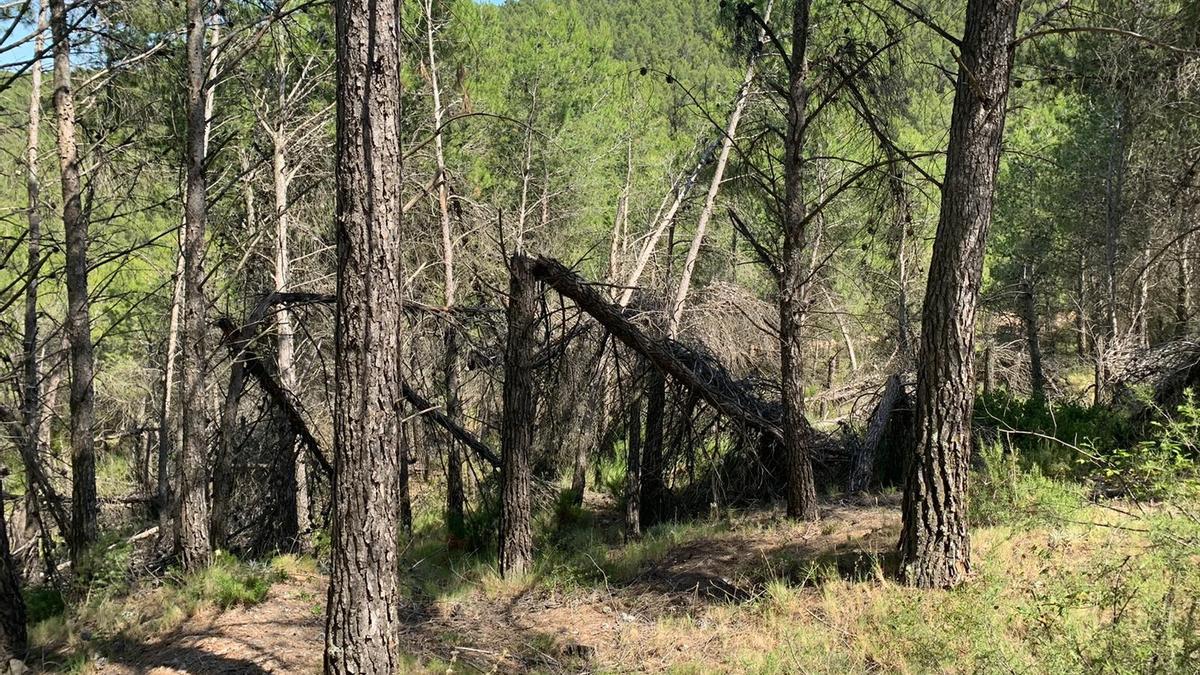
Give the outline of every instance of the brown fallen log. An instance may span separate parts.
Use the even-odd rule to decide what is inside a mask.
[[[522,257],[520,261],[528,266],[535,277],[562,295],[570,298],[615,337],[647,359],[650,364],[686,387],[723,415],[751,426],[778,443],[782,444],[782,431],[778,407],[766,402],[733,380],[721,365],[691,350],[674,340],[650,337],[626,316],[626,310],[606,297],[559,261],[544,256],[536,258]]]
[[[266,295],[256,307],[246,325],[239,328],[227,317],[218,318],[218,324],[225,336],[233,357],[257,380],[272,400],[281,407],[328,477],[333,477],[333,469],[320,450],[319,444],[309,430],[293,394],[285,389],[250,346],[251,336],[256,335],[258,326],[275,305],[332,304],[337,300],[334,295],[315,293],[276,293]],[[404,382],[401,393],[425,418],[441,427],[472,450],[495,469],[500,467],[500,459],[487,445],[442,412]],[[405,309],[418,312],[437,312],[446,310],[418,303],[408,302]],[[461,313],[486,313],[494,310],[484,307],[467,307],[450,310]]]
[[[856,449],[852,461],[848,489],[851,494],[866,491],[872,479],[879,447],[894,410],[903,397],[903,385],[901,377],[896,373],[887,378],[880,400],[871,417],[864,440]]]
[[[498,470],[501,462],[499,457],[484,443],[440,411],[438,407],[421,396],[406,383],[402,383],[402,392],[404,396],[416,409],[418,414],[440,426],[454,437],[474,451],[494,469]]]
[[[284,413],[290,425],[327,477],[331,479],[334,475],[334,469],[322,451],[319,443],[309,428],[301,409],[300,401],[276,379],[260,357],[242,336],[243,330],[239,330],[228,317],[222,317],[217,320],[217,324],[225,336],[225,341],[231,351],[233,358],[241,363],[243,367],[257,381],[268,396]]]

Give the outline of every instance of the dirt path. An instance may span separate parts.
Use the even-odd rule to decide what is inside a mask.
[[[451,598],[426,599],[401,609],[404,646],[409,667],[427,663],[428,672],[537,672],[564,673],[607,668],[619,671],[657,672],[699,657],[718,663],[756,631],[754,613],[736,609],[758,598],[766,581],[779,578],[804,587],[814,561],[833,563],[838,573],[848,578],[870,578],[876,573],[874,556],[893,548],[898,526],[895,499],[883,503],[827,504],[821,526],[788,523],[766,513],[741,520],[738,527],[674,544],[633,578],[610,587],[607,578],[596,584],[549,586],[535,582],[490,590],[479,587]],[[327,579],[319,575],[294,575],[274,585],[265,601],[256,606],[193,616],[178,629],[151,641],[105,644],[94,672],[112,675],[161,675],[183,673],[317,673],[322,669],[323,610]]]
[[[255,606],[202,614],[191,618],[178,629],[155,640],[143,643],[112,644],[102,651],[108,656],[96,659],[97,672],[107,675],[150,675],[226,673],[317,673],[321,672],[324,622],[323,611],[326,579],[313,575],[303,577],[295,576],[273,585],[265,601]]]

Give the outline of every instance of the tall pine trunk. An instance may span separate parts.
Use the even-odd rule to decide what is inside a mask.
[[[966,485],[972,441],[971,424],[975,394],[974,361],[974,325],[1003,134],[1012,58],[1011,46],[1020,5],[1018,0],[969,0],[949,141],[940,215],[924,301],[917,389],[915,454],[907,463],[900,551],[900,576],[904,582],[923,588],[952,587],[962,582],[972,569],[966,507]]]
[[[66,239],[66,280],[68,300],[66,328],[70,344],[71,383],[70,392],[70,428],[72,483],[71,530],[69,540],[71,557],[73,564],[97,535],[98,504],[96,495],[94,433],[94,360],[90,324],[88,280],[88,224],[82,211],[80,171],[77,148],[75,114],[71,78],[69,17],[65,0],[53,0],[51,4],[51,20],[54,42],[54,100],[58,125],[58,147],[62,190],[63,220]]]
[[[188,93],[187,164],[182,251],[184,262],[184,299],[182,309],[182,418],[183,436],[177,485],[176,547],[184,569],[193,570],[206,566],[211,559],[208,505],[208,469],[205,409],[207,308],[203,290],[205,239],[207,210],[206,153],[208,65],[204,0],[187,0],[187,61]]]
[[[336,158],[337,300],[335,322],[334,480],[332,497],[331,567],[326,626],[325,672],[388,675],[399,671],[399,629],[398,520],[401,501],[400,474],[403,356],[404,317],[402,312],[403,270],[401,250],[402,212],[400,121],[402,38],[399,4],[359,0],[338,0],[336,7],[337,49],[337,142]]]
[[[41,271],[41,226],[40,183],[38,167],[41,110],[42,74],[40,61],[34,60],[30,67],[30,85],[26,155],[27,219],[27,255],[24,321],[22,341],[23,387],[22,411],[26,437],[23,456],[25,465],[26,486],[24,504],[25,519],[18,541],[30,541],[39,536],[42,526],[36,484],[37,464],[41,450],[41,426],[43,414],[38,347],[38,296]],[[38,12],[38,31],[34,44],[34,52],[40,54],[44,47],[44,31],[47,25],[48,7],[42,2]]]
[[[807,446],[810,441],[804,416],[804,386],[802,333],[807,310],[805,289],[811,273],[809,259],[805,254],[807,213],[803,187],[803,155],[808,89],[807,42],[809,26],[810,0],[797,0],[795,4],[788,95],[788,114],[784,153],[785,189],[783,224],[784,231],[779,296],[780,312],[781,376],[783,411],[783,436],[787,466],[787,513],[789,517],[804,520],[816,520],[818,516],[814,478]]]

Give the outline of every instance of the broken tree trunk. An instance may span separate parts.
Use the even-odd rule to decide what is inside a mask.
[[[500,572],[503,577],[520,577],[532,569],[533,558],[531,485],[532,475],[530,453],[534,438],[535,408],[531,363],[534,357],[537,303],[536,282],[523,258],[514,256],[510,264],[510,290],[508,312],[508,330],[503,391],[504,410],[501,432],[502,448],[499,559]]]
[[[559,293],[574,300],[578,306],[596,320],[615,337],[647,359],[654,368],[687,387],[722,415],[744,423],[776,441],[783,441],[777,409],[735,382],[724,369],[673,340],[652,338],[626,317],[622,306],[608,300],[595,288],[558,261],[547,257],[524,258],[535,277]],[[814,433],[805,420],[807,433]]]
[[[866,491],[872,480],[879,447],[897,404],[903,398],[903,384],[899,375],[893,374],[887,379],[879,402],[870,420],[864,442],[860,444],[853,459],[848,489],[851,494]]]

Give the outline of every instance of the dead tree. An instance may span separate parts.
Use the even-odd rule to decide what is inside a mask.
[[[405,409],[400,389],[403,373],[403,295],[400,93],[403,43],[399,4],[363,0],[340,0],[336,3],[337,89],[336,217],[337,229],[337,303],[335,313],[335,367],[334,446],[336,472],[332,493],[331,569],[327,611],[324,669],[328,674],[389,675],[400,670],[399,619],[400,598],[398,513],[401,495],[399,466],[400,420]]]
[[[848,490],[851,494],[865,491],[869,488],[874,475],[878,450],[896,407],[903,397],[903,384],[900,376],[894,374],[887,379],[878,404],[870,419],[863,442],[857,448],[857,452],[853,458]]]
[[[722,368],[715,367],[676,341],[652,338],[626,317],[624,307],[612,302],[557,260],[545,257],[524,259],[535,277],[557,292],[571,299],[615,337],[647,360],[648,365],[686,387],[722,415],[756,430],[775,444],[781,444],[783,438],[777,408],[761,399],[752,392],[734,382]],[[808,436],[815,437],[815,432],[802,416],[799,421]]]
[[[970,545],[966,509],[966,486],[972,438],[971,428],[975,390],[973,360],[975,316],[1002,142],[1013,53],[1011,48],[1020,7],[1019,0],[969,0],[951,125],[940,214],[924,303],[916,405],[916,452],[908,463],[903,507],[900,576],[905,583],[924,588],[957,586],[971,570]]]
[[[65,0],[51,0],[51,23],[54,41],[54,103],[57,117],[60,176],[62,190],[63,220],[66,237],[66,281],[68,296],[66,328],[70,343],[71,385],[70,410],[72,485],[71,526],[69,540],[72,562],[78,562],[80,556],[97,535],[98,504],[96,498],[94,434],[94,359],[89,314],[88,269],[88,224],[82,208],[80,168],[77,145],[75,111],[71,77],[71,61],[70,20]]]
[[[510,290],[507,316],[508,334],[504,368],[505,372],[503,394],[504,411],[501,432],[501,495],[499,551],[499,566],[503,577],[518,577],[530,571],[533,561],[531,484],[532,472],[530,455],[534,438],[535,410],[532,364],[534,357],[537,303],[536,282],[524,258],[515,255],[510,262]]]
[[[19,541],[31,541],[39,535],[42,527],[35,477],[39,455],[43,448],[40,442],[43,412],[41,392],[41,377],[38,353],[38,295],[42,264],[40,184],[38,165],[41,111],[42,73],[40,60],[35,59],[30,66],[30,85],[27,140],[25,162],[27,201],[27,255],[24,322],[22,339],[23,391],[22,410],[27,444],[22,453],[25,465],[26,495],[24,502],[24,522]],[[34,44],[34,52],[39,55],[44,47],[44,33],[47,27],[48,7],[43,1],[39,7],[37,33]]]

